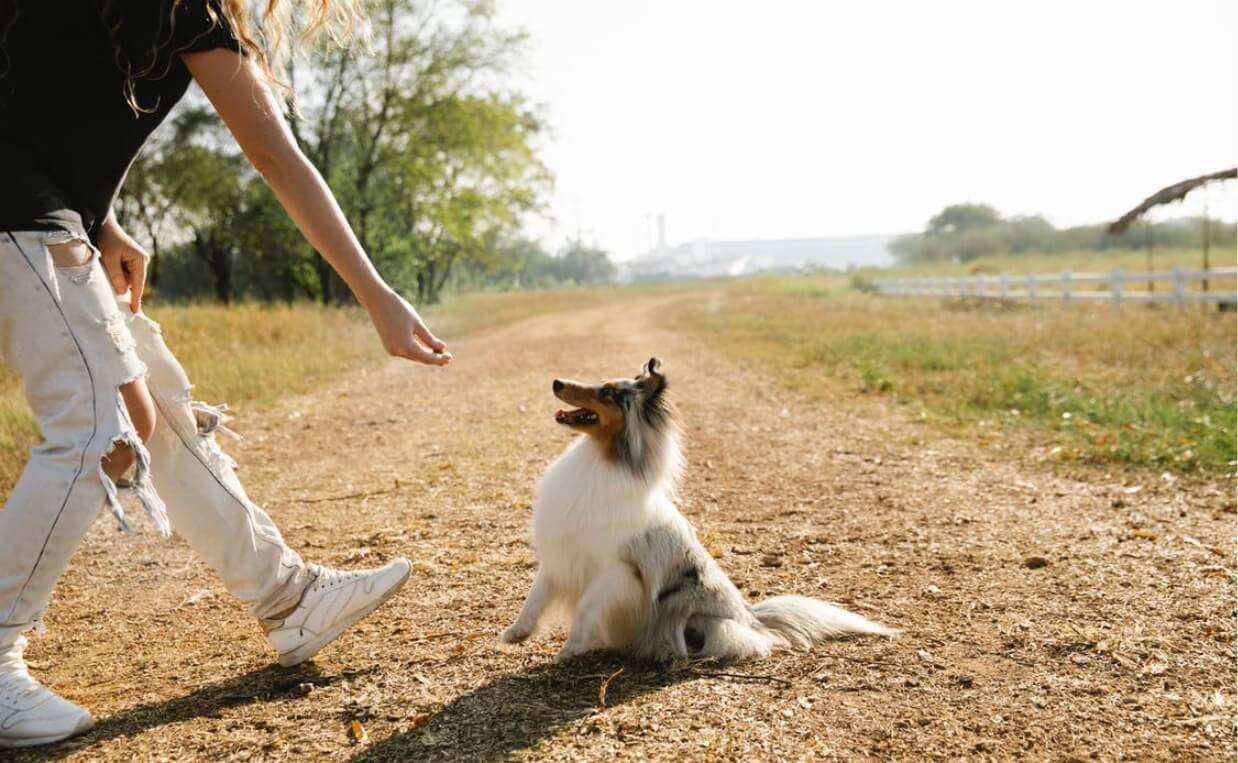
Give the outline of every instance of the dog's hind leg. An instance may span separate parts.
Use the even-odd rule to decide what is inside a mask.
[[[572,618],[568,639],[556,658],[561,662],[587,652],[599,649],[622,649],[633,642],[639,629],[644,590],[635,568],[625,562],[612,565],[592,580],[579,600]]]
[[[501,639],[507,643],[518,643],[525,640],[536,631],[539,622],[543,613],[553,597],[553,588],[548,575],[540,566],[520,612],[515,622],[502,633]]]

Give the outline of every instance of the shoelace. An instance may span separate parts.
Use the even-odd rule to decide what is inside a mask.
[[[316,590],[323,590],[332,588],[339,584],[358,580],[372,571],[342,571],[323,568],[313,585]]]

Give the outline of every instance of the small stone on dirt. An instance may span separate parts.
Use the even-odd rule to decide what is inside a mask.
[[[964,688],[970,688],[973,686],[974,680],[972,676],[968,674],[958,674],[955,678],[958,684]]]
[[[1037,556],[1028,556],[1023,562],[1023,566],[1029,569],[1040,569],[1048,566],[1049,562],[1045,557]]]

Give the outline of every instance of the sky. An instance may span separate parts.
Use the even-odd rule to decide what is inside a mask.
[[[531,44],[520,86],[543,108],[553,132],[542,154],[557,178],[548,217],[530,228],[550,246],[581,233],[623,261],[648,249],[653,214],[664,213],[668,241],[864,235],[914,232],[947,203],[988,202],[1005,214],[1042,214],[1059,226],[1111,220],[1166,184],[1238,164],[1238,3],[1233,0],[926,2],[798,0],[505,0],[501,17],[531,34]],[[1238,182],[1207,191],[1209,208],[1230,220],[1238,217]],[[1158,215],[1200,214],[1204,203],[1202,191]]]

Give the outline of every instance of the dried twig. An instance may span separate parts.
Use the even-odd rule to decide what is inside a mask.
[[[703,671],[690,667],[686,669],[692,674],[705,677],[729,678],[751,682],[763,682],[772,683],[788,687],[793,686],[792,682],[772,675],[754,674],[746,674],[712,671]]]
[[[452,631],[450,632],[438,632],[425,634],[413,640],[416,643],[456,636],[462,636],[461,632]]]
[[[598,694],[598,706],[605,709],[608,689],[610,685],[618,676],[624,672],[624,667],[621,667],[612,673],[600,684]]]
[[[306,504],[310,504],[364,498],[395,492],[400,488],[398,481],[393,487],[370,491],[360,492],[343,495],[301,499],[291,499],[287,502],[292,502]]]

